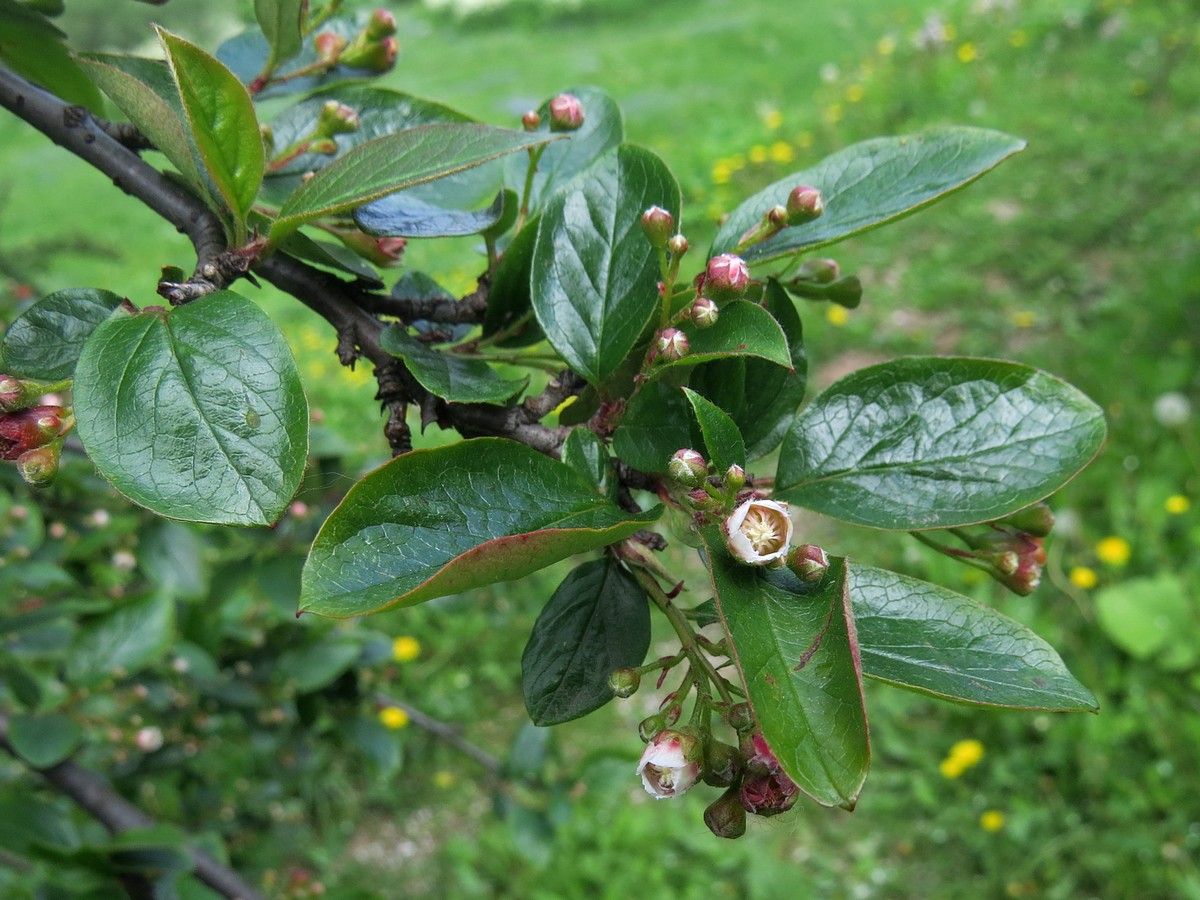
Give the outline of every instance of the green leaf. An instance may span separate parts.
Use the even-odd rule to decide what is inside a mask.
[[[261,186],[265,170],[265,159],[262,138],[251,98],[242,84],[225,66],[196,46],[162,29],[156,28],[178,89],[188,127],[200,162],[236,223],[243,229],[248,214]]]
[[[477,210],[446,209],[401,191],[356,209],[353,215],[355,223],[362,231],[374,236],[393,236],[415,238],[458,237],[481,233],[493,227],[504,214],[504,192],[499,193],[489,207]]]
[[[688,379],[691,387],[708,398],[730,415],[742,433],[749,459],[759,458],[773,450],[783,438],[804,398],[807,384],[807,365],[801,321],[793,302],[777,281],[771,279],[764,289],[765,308],[777,321],[787,340],[791,370],[763,359],[741,357],[706,363],[696,368]]]
[[[825,205],[824,215],[809,223],[784,229],[777,235],[738,251],[749,263],[760,263],[825,246],[908,215],[971,183],[1025,146],[1024,141],[996,131],[971,127],[942,127],[907,136],[879,138],[858,143],[829,157],[812,168],[789,175],[738,206],[719,231],[709,255],[732,251],[744,233],[759,222],[771,207],[785,204],[790,191],[801,184],[820,189]]]
[[[601,384],[614,374],[631,352],[660,304],[657,288],[659,269],[655,255],[640,226],[640,214],[651,205],[663,206],[678,218],[680,203],[679,186],[665,164],[649,151],[623,144],[615,153],[610,153],[570,183],[547,204],[539,225],[533,258],[532,293],[533,309],[550,343],[573,369],[592,383]]]
[[[288,650],[279,655],[275,669],[275,676],[290,684],[297,694],[311,693],[329,686],[358,661],[363,651],[360,638],[347,634],[331,634],[304,646]]]
[[[82,105],[96,113],[104,113],[103,98],[72,58],[63,40],[65,36],[62,31],[27,6],[10,0],[0,0],[0,62],[36,84],[40,85],[70,103]]]
[[[504,404],[523,390],[528,383],[528,378],[515,381],[501,379],[490,365],[483,360],[457,357],[431,347],[408,335],[406,326],[394,322],[380,334],[380,345],[384,350],[402,359],[413,376],[426,390],[450,402]]]
[[[1099,624],[1110,639],[1124,651],[1139,660],[1154,660],[1159,667],[1169,671],[1180,671],[1192,667],[1200,654],[1200,620],[1195,596],[1189,598],[1187,588],[1177,575],[1164,573],[1153,577],[1129,579],[1104,588],[1095,595],[1095,603]]]
[[[75,58],[91,79],[151,141],[187,180],[204,188],[196,163],[196,151],[185,125],[185,115],[180,97],[169,68],[163,62],[140,57],[96,54]]]
[[[67,676],[72,685],[87,687],[103,681],[111,676],[122,678],[132,675],[161,658],[170,647],[174,632],[175,604],[167,595],[155,595],[129,601],[112,611],[87,622],[77,634],[67,658]]]
[[[302,44],[302,19],[306,0],[255,0],[255,13],[257,21],[271,49],[267,65],[272,69],[280,62],[291,58],[300,51]]]
[[[76,371],[75,407],[79,437],[102,474],[128,498],[168,518],[236,525],[270,524],[282,514],[299,485],[306,464],[308,407],[289,346],[270,319],[253,303],[231,292],[219,292],[171,311],[151,307],[136,315],[117,314],[97,327],[85,345]]]
[[[527,575],[561,559],[619,541],[657,519],[661,506],[637,515],[625,513],[600,496],[584,477],[562,464],[517,443],[501,439],[483,438],[402,455],[372,472],[354,486],[324,524],[313,545],[303,573],[300,610],[338,617],[366,614],[397,604],[404,606]]]
[[[615,669],[640,665],[645,658],[651,639],[649,608],[646,597],[634,578],[615,560],[609,558],[583,563],[567,576],[540,613],[522,657],[522,687],[527,709],[534,724],[547,727],[579,718],[605,705],[614,695],[607,678]]]
[[[532,313],[531,283],[533,255],[539,221],[532,218],[515,236],[501,257],[490,291],[483,326],[483,336],[490,337],[502,331],[512,330],[512,335],[497,342],[499,347],[524,346],[542,341],[544,335]]]
[[[613,484],[614,476],[612,461],[604,444],[596,434],[585,427],[576,427],[568,433],[563,445],[561,453],[562,462],[581,474],[602,494],[609,495]]]
[[[16,318],[4,333],[0,349],[9,374],[50,381],[72,378],[83,345],[89,335],[122,301],[121,297],[109,291],[96,289],[70,289],[52,293],[40,299]]]
[[[399,190],[460,172],[506,154],[545,142],[546,138],[522,132],[471,123],[438,123],[420,126],[380,137],[356,147],[327,166],[298,188],[284,203],[270,233],[271,240],[276,242],[308,221],[344,212]]]
[[[44,769],[53,766],[69,757],[82,741],[83,733],[77,722],[66,714],[56,713],[45,715],[13,715],[9,721],[8,739],[16,753],[31,766]]]
[[[885,570],[856,564],[850,567],[848,589],[853,605],[864,674],[879,680],[936,696],[979,705],[1053,711],[1097,710],[1096,698],[1073,677],[1055,650],[1027,627],[982,604],[948,589]]]
[[[717,322],[704,329],[691,324],[684,327],[689,339],[689,352],[685,357],[657,367],[652,373],[652,378],[662,372],[699,363],[735,357],[751,356],[763,359],[775,365],[791,369],[792,363],[787,340],[780,325],[772,314],[757,304],[746,301],[735,301],[721,307]]]
[[[613,448],[617,457],[629,466],[646,472],[667,473],[670,457],[679,449],[690,447],[692,443],[690,403],[679,389],[662,381],[647,383],[631,398],[621,423],[613,436]]]
[[[690,404],[700,428],[711,464],[715,467],[718,472],[723,473],[731,466],[736,465],[744,467],[746,463],[746,453],[742,436],[733,420],[721,409],[696,392],[684,387],[683,392]]]
[[[159,520],[139,534],[137,552],[138,568],[158,590],[170,596],[185,599],[199,600],[206,596],[209,583],[209,566],[205,556],[206,547],[193,526],[167,520]]]
[[[624,139],[623,115],[619,106],[609,95],[599,88],[583,86],[566,90],[580,100],[585,116],[582,126],[569,134],[569,140],[547,146],[538,161],[530,192],[529,205],[530,210],[541,210],[552,196],[601,157],[620,146]],[[519,192],[523,189],[530,161],[524,157],[514,157],[507,161],[507,184]],[[537,109],[542,121],[535,134],[549,135],[549,98]]]
[[[342,245],[313,239],[300,230],[288,235],[279,245],[279,251],[321,267],[351,274],[374,288],[383,287],[383,282],[376,270],[357,254]],[[251,214],[252,225],[258,218],[257,214]]]
[[[861,369],[833,384],[797,417],[782,446],[776,480],[779,497],[844,521],[885,529],[916,530],[953,527],[995,519],[1030,505],[1061,487],[1093,458],[1105,440],[1103,412],[1076,388],[1039,370],[1009,362],[962,358],[911,357]]]
[[[854,623],[847,591],[846,561],[834,558],[824,578],[815,585],[800,581],[789,569],[744,566],[733,559],[727,551],[718,526],[702,531],[711,570],[716,603],[730,638],[735,661],[764,737],[789,777],[818,803],[852,809],[867,775],[870,752]]]

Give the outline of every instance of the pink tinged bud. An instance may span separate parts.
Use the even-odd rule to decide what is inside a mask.
[[[377,41],[394,35],[397,30],[395,17],[388,9],[378,8],[373,11],[365,29],[366,38],[370,41]]]
[[[332,100],[325,103],[322,108],[315,131],[316,136],[327,137],[356,131],[362,126],[356,111],[350,107]]]
[[[685,255],[688,250],[689,246],[687,239],[681,234],[676,234],[669,239],[667,243],[667,249],[672,254],[673,258],[678,259]]]
[[[692,449],[685,448],[676,452],[669,461],[668,466],[669,473],[673,480],[685,486],[694,487],[700,484],[708,475],[708,463],[700,453]]]
[[[306,148],[308,152],[317,153],[325,155],[336,155],[339,149],[337,143],[331,138],[321,138],[310,142]]]
[[[681,359],[689,353],[689,342],[687,336],[683,331],[672,328],[667,328],[660,333],[656,347],[661,358],[667,361],[673,361]]]
[[[609,685],[616,697],[625,698],[632,696],[639,689],[641,677],[639,672],[632,668],[621,668],[611,673],[609,677]]]
[[[704,510],[713,506],[718,502],[708,492],[702,489],[697,489],[687,493],[686,497],[690,504],[698,509]]]
[[[788,555],[787,566],[802,580],[810,583],[820,581],[831,564],[825,551],[817,545],[805,544],[797,547]]]
[[[542,120],[539,113],[531,110],[525,113],[522,117],[522,125],[525,131],[530,132],[536,131],[540,125]]]
[[[314,39],[314,46],[318,60],[322,63],[332,65],[337,63],[348,42],[344,37],[333,32],[321,32]]]
[[[645,749],[637,770],[648,793],[656,799],[674,798],[686,792],[697,782],[700,774],[700,759],[702,750],[696,737],[677,731],[667,730],[658,733]]]
[[[729,551],[739,561],[748,565],[781,565],[786,558],[793,532],[788,506],[785,502],[760,499],[750,499],[740,505],[726,520],[723,526]]]
[[[812,221],[820,217],[824,211],[824,203],[822,195],[818,189],[805,186],[798,186],[791,191],[788,197],[786,207],[788,225],[798,225]]]
[[[27,451],[42,447],[60,434],[64,424],[62,418],[63,408],[55,406],[35,406],[0,415],[0,459],[15,460]]]
[[[741,802],[738,789],[733,787],[707,807],[703,815],[705,824],[714,835],[721,838],[736,839],[744,835],[746,830],[746,811]]]
[[[824,258],[812,258],[804,261],[796,272],[796,279],[821,284],[830,284],[840,279],[840,266],[835,260]]]
[[[17,465],[19,473],[24,481],[33,487],[42,487],[51,483],[56,476],[59,468],[60,452],[58,447],[54,445],[48,445],[23,452],[17,459]]]
[[[745,485],[746,479],[746,474],[744,470],[741,466],[734,464],[729,467],[726,472],[724,478],[724,488],[731,494],[738,492]]]
[[[344,65],[354,68],[364,69],[372,72],[381,73],[389,71],[394,64],[398,53],[398,43],[394,37],[388,37],[380,41],[368,43],[360,47],[351,46],[342,53],[339,62]]]
[[[9,412],[19,410],[26,405],[24,384],[18,379],[8,375],[0,376],[0,411]]]
[[[775,206],[770,209],[766,215],[766,220],[770,226],[778,230],[790,224],[788,210],[782,206]]]
[[[550,101],[548,107],[550,118],[550,131],[555,132],[574,131],[581,127],[585,118],[582,105],[578,98],[570,94],[560,94]]]
[[[377,253],[376,260],[380,265],[396,265],[402,260],[407,244],[407,239],[396,237],[383,237],[376,240],[375,245]]]
[[[652,206],[641,215],[641,226],[652,246],[657,249],[664,249],[675,232],[675,224],[674,219],[670,212],[658,206]]]
[[[748,267],[742,258],[733,254],[721,254],[708,261],[704,279],[705,293],[714,299],[730,299],[741,297],[746,291],[750,282],[750,275]]]
[[[698,327],[705,328],[709,327],[718,321],[719,313],[717,304],[712,300],[706,297],[699,297],[692,305],[689,312],[689,317]]]

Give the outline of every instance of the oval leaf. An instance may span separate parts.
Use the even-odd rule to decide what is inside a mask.
[[[8,722],[8,741],[19,756],[32,767],[44,769],[55,765],[71,755],[82,740],[82,730],[76,721],[65,714],[58,713],[45,715],[13,715]]]
[[[193,142],[203,167],[238,224],[242,227],[261,185],[265,169],[263,142],[253,104],[244,86],[225,66],[196,46],[158,27],[158,34],[176,83]]]
[[[257,21],[270,47],[268,66],[272,68],[278,63],[294,56],[300,51],[302,44],[302,21],[307,0],[255,0],[255,13]]]
[[[164,594],[136,599],[125,603],[116,609],[88,621],[77,634],[67,656],[67,677],[74,686],[87,687],[111,677],[125,677],[134,674],[162,657],[171,645],[175,623],[175,605],[173,599]]]
[[[710,527],[702,532],[712,577],[714,598],[730,640],[735,661],[764,737],[786,772],[801,789],[823,805],[853,807],[867,775],[870,753],[854,622],[847,592],[846,561],[834,558],[823,580],[814,585],[802,582],[787,568],[752,567],[739,564],[728,554],[719,527]]]
[[[380,137],[356,147],[321,170],[287,198],[270,233],[271,240],[276,241],[307,222],[325,216],[344,212],[402,189],[460,172],[508,153],[545,143],[548,137],[472,123],[436,123],[416,127]]]
[[[710,401],[686,387],[682,389],[691,406],[700,428],[711,463],[719,473],[723,473],[731,466],[736,465],[745,467],[746,461],[746,453],[742,436],[733,420],[722,410]]]
[[[324,524],[313,545],[303,573],[300,610],[336,617],[369,614],[397,604],[405,606],[523,576],[569,556],[621,540],[658,518],[661,506],[637,515],[625,513],[600,496],[584,478],[570,468],[523,445],[502,439],[482,438],[402,455],[372,472],[355,485]]]
[[[869,677],[925,693],[979,705],[1053,711],[1096,711],[1095,697],[1072,676],[1055,650],[1027,627],[978,602],[947,589],[886,570],[856,564],[850,567],[849,591],[855,613],[863,671]]]
[[[637,583],[614,559],[589,561],[573,570],[557,589],[539,615],[522,657],[522,686],[526,707],[534,724],[541,726],[560,724],[583,716],[605,705],[614,695],[607,678],[615,669],[640,665],[646,656],[651,636],[649,608],[646,596]]]
[[[539,224],[533,255],[532,294],[533,309],[549,341],[569,365],[594,385],[605,382],[627,358],[660,303],[657,288],[659,265],[639,223],[642,212],[651,205],[663,206],[678,218],[681,190],[665,164],[649,151],[626,145],[602,159],[564,188],[547,206]]]
[[[1102,411],[1076,388],[1037,369],[1009,362],[960,358],[912,357],[865,368],[844,377],[816,398],[797,418],[783,443],[777,474],[777,493],[784,499],[847,522],[885,529],[914,530],[954,527],[998,518],[1028,506],[1058,489],[1089,462],[1104,442],[1105,426]]]
[[[663,382],[645,384],[630,400],[624,416],[613,437],[613,449],[618,458],[631,467],[647,472],[666,473],[671,456],[679,449],[690,447],[692,443],[690,406],[680,390]]]
[[[89,335],[122,301],[121,297],[109,291],[96,289],[69,289],[52,293],[40,299],[16,318],[4,333],[0,351],[10,374],[50,381],[72,378],[83,345]]]
[[[735,301],[721,307],[717,323],[702,329],[692,324],[684,326],[689,338],[689,351],[686,356],[655,368],[652,372],[652,377],[662,372],[685,366],[732,357],[750,356],[763,359],[775,365],[790,369],[792,365],[787,339],[779,323],[771,313],[757,304],[746,301]]]
[[[470,235],[486,231],[499,222],[504,213],[504,193],[499,194],[488,208],[477,210],[465,210],[447,209],[401,191],[354,210],[353,219],[361,230],[373,236],[390,236],[416,238],[453,237]]]
[[[457,358],[409,337],[406,326],[394,322],[380,334],[380,346],[386,351],[402,359],[412,374],[428,391],[450,402],[504,404],[528,385],[528,378],[517,381],[502,380],[487,362],[479,359]]]
[[[907,215],[969,184],[1024,147],[1026,142],[996,131],[971,127],[942,127],[907,136],[879,138],[858,143],[831,156],[814,167],[794,173],[759,192],[736,208],[719,231],[709,255],[732,251],[744,233],[759,222],[771,207],[785,204],[791,189],[802,184],[820,189],[825,203],[825,213],[813,222],[784,229],[775,236],[738,251],[749,263],[759,263],[825,246]]]
[[[308,411],[299,375],[287,344],[271,320],[253,303],[231,292],[219,292],[169,312],[157,307],[135,315],[116,315],[100,325],[85,344],[76,372],[75,402],[79,436],[101,473],[128,498],[168,518],[238,525],[269,524],[281,515],[298,486],[306,464]]]

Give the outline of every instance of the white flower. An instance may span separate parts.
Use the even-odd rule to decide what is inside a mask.
[[[734,557],[744,563],[751,565],[779,564],[785,560],[793,533],[793,525],[789,516],[788,505],[784,502],[759,499],[751,499],[740,505],[724,523],[727,545]]]
[[[700,752],[699,743],[695,737],[676,731],[667,730],[659,733],[646,747],[641,758],[637,771],[647,792],[657,799],[673,798],[685,792],[695,784],[700,774]]]
[[[161,749],[164,743],[164,737],[162,731],[157,727],[145,727],[138,730],[135,736],[134,742],[136,747],[140,750],[147,753],[151,753]]]
[[[1187,396],[1179,392],[1172,391],[1161,394],[1153,402],[1153,412],[1156,420],[1165,427],[1176,427],[1184,424],[1191,418],[1191,404]]]

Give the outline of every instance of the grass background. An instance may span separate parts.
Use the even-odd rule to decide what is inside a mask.
[[[843,243],[829,252],[865,282],[865,304],[847,314],[816,304],[801,309],[817,383],[887,355],[936,352],[1008,357],[1046,368],[1080,386],[1109,413],[1110,442],[1095,463],[1053,501],[1060,517],[1043,586],[1032,598],[1015,598],[891,536],[805,523],[829,549],[940,581],[997,606],[1047,637],[1103,704],[1100,716],[1053,716],[966,710],[869,683],[874,751],[872,777],[854,814],[803,805],[732,844],[712,839],[700,820],[705,790],[668,804],[649,801],[633,776],[644,695],[548,733],[522,728],[519,653],[541,603],[565,571],[388,615],[362,626],[417,638],[422,654],[390,673],[390,691],[464,728],[471,740],[527,763],[540,757],[547,788],[527,795],[494,789],[469,762],[413,727],[396,733],[405,761],[398,771],[368,779],[330,778],[267,836],[262,858],[290,860],[314,870],[336,896],[357,887],[391,896],[631,898],[666,891],[677,897],[1200,897],[1200,702],[1197,694],[1200,445],[1194,420],[1163,417],[1164,393],[1200,402],[1200,164],[1200,12],[1184,0],[936,1],[864,0],[842,3],[593,0],[569,5],[524,0],[477,11],[399,5],[401,60],[385,83],[502,125],[572,84],[598,84],[625,108],[628,140],[653,148],[673,167],[685,191],[684,229],[695,248],[705,247],[718,217],[751,191],[856,140],[951,122],[992,127],[1025,137],[1030,148],[970,189],[911,219]],[[91,171],[6,117],[0,119],[0,268],[8,288],[108,287],[148,303],[161,264],[189,265],[189,245]],[[256,295],[287,330],[315,405],[362,463],[385,454],[368,373],[340,370],[326,326],[266,291]],[[137,3],[97,13],[84,2],[64,23],[80,46],[127,45],[147,13]],[[470,241],[413,248],[409,260],[459,293],[471,287],[478,261]],[[153,14],[198,39],[229,33],[250,4],[168,5]],[[939,767],[960,740],[979,741],[983,757],[951,778]]]

